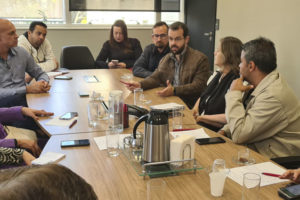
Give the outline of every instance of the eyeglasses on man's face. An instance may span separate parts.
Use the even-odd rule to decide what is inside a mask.
[[[167,37],[167,34],[152,34],[152,37],[156,38],[155,39],[159,38],[163,39]]]

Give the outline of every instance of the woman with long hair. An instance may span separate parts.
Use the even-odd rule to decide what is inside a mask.
[[[193,115],[197,123],[212,130],[217,131],[221,128],[226,124],[225,111],[225,95],[230,87],[232,81],[239,77],[239,67],[240,59],[242,48],[242,42],[238,39],[234,37],[226,37],[220,40],[220,44],[214,54],[215,56],[214,63],[219,67],[219,71],[217,71],[205,90],[194,106],[193,111]]]
[[[117,20],[112,26],[110,32],[110,39],[104,43],[102,48],[96,60],[96,66],[100,68],[132,68],[135,61],[138,59],[142,52],[142,49],[139,40],[134,38],[128,38],[127,27],[123,20]]]

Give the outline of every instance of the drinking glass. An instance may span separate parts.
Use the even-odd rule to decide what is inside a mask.
[[[183,113],[184,107],[180,106],[177,106],[172,109],[172,114],[173,130],[176,129],[182,129],[182,125]]]
[[[123,131],[123,97],[122,99],[123,92],[119,90],[111,90],[109,94],[109,127],[115,131],[119,132],[117,133],[122,133]]]
[[[106,137],[107,151],[109,156],[111,157],[115,157],[119,155],[119,132],[113,129],[110,129],[106,131]]]
[[[255,200],[259,199],[259,191],[260,187],[261,177],[259,174],[253,173],[245,173],[243,176],[243,183],[242,196],[242,200]]]
[[[226,169],[225,160],[221,159],[217,159],[215,160],[214,160],[212,168],[212,172],[216,172],[225,171]]]
[[[162,200],[164,199],[164,195],[166,186],[166,182],[162,179],[152,179],[147,182],[147,200]]]
[[[138,88],[134,89],[134,105],[142,107],[143,105],[144,98],[143,89],[141,88]]]

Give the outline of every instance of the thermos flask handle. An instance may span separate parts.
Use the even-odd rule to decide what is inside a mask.
[[[150,115],[151,114],[147,114],[142,116],[141,116],[137,121],[134,126],[133,131],[133,138],[136,139],[136,132],[137,128],[141,122],[145,121]]]

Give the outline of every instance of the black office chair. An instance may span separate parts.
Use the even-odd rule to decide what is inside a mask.
[[[289,157],[284,157],[272,158],[271,160],[284,167],[288,169],[295,169],[300,168],[300,156],[287,156]]]
[[[66,46],[62,48],[60,60],[60,65],[62,68],[73,69],[95,69],[95,62],[94,58],[89,49],[87,46]]]

